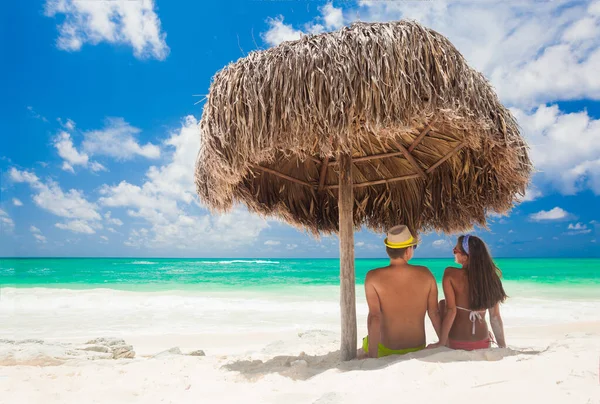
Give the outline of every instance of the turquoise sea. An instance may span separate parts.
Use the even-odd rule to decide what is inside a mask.
[[[108,288],[120,290],[139,291],[236,289],[263,290],[312,286],[339,285],[339,261],[335,259],[198,259],[100,258],[1,258],[0,263],[0,282],[3,287],[27,288],[32,287],[79,289]],[[569,294],[593,297],[600,289],[600,259],[497,259],[496,263],[502,271],[505,283],[522,288],[532,288],[549,293],[570,290]],[[428,266],[440,282],[445,267],[455,265],[451,259],[414,259],[411,263]],[[356,274],[357,284],[362,284],[367,270],[388,264],[386,259],[357,259],[356,264]]]
[[[0,267],[0,338],[72,338],[79,339],[108,335],[205,335],[217,333],[303,333],[310,329],[337,335],[339,328],[339,261],[335,259],[203,259],[107,258],[1,258]],[[509,298],[502,309],[506,327],[528,327],[576,322],[597,321],[600,304],[600,259],[498,259],[497,263],[503,272],[504,286]],[[367,270],[388,264],[386,259],[357,259],[356,264],[356,294],[358,323],[363,333],[368,312],[362,285]],[[445,268],[454,264],[451,259],[415,259],[414,263],[428,266],[440,282]],[[439,299],[444,296],[440,286]]]

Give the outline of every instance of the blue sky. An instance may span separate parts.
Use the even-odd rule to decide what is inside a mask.
[[[597,239],[600,228],[600,12],[600,1],[498,2],[476,0],[383,2],[255,1],[203,2],[193,1],[91,1],[51,0],[7,3],[0,25],[2,31],[0,77],[3,91],[0,126],[0,256],[136,256],[243,257],[337,257],[337,238],[325,236],[319,240],[280,222],[251,215],[242,207],[222,216],[213,216],[197,202],[192,181],[194,160],[200,141],[196,125],[203,109],[200,101],[216,71],[252,51],[266,48],[306,34],[331,31],[356,21],[387,21],[410,17],[448,36],[473,66],[488,77],[502,100],[516,115],[538,171],[526,198],[507,217],[490,217],[490,231],[478,230],[496,256],[533,257],[600,257]],[[450,257],[453,235],[424,234],[418,257]],[[382,235],[364,230],[356,234],[356,257],[383,257]]]

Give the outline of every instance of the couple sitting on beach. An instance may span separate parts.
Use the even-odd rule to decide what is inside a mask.
[[[438,343],[432,344],[426,348],[445,346],[450,348],[468,350],[489,348],[492,338],[485,320],[486,310],[490,311],[490,322],[499,346],[506,347],[499,305],[507,297],[503,289],[498,269],[494,263],[484,242],[477,237],[468,235],[460,236],[453,250],[455,260],[462,268],[449,267],[445,271],[442,282],[445,299],[438,302],[438,288],[435,278],[427,267],[408,264],[417,246],[417,241],[405,225],[390,228],[385,243],[391,265],[368,272],[365,281],[366,297],[369,309],[368,322],[368,336],[363,339],[363,348],[359,356],[379,357],[414,352],[425,348],[425,313],[427,312],[439,339]]]

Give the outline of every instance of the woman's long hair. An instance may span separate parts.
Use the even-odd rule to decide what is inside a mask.
[[[470,310],[485,310],[493,307],[499,302],[504,302],[507,296],[504,290],[500,279],[501,275],[501,271],[494,263],[486,245],[481,239],[475,236],[470,236],[468,240],[468,245],[469,253],[465,252],[462,246],[464,236],[459,236],[458,243],[463,254],[468,254],[469,260],[466,269],[467,274],[470,305]]]

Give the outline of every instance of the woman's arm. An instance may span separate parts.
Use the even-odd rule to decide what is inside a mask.
[[[504,334],[503,323],[500,313],[500,308],[499,310],[500,303],[497,303],[494,307],[490,309],[490,321],[494,335],[497,341],[499,347],[504,348],[506,347],[506,343]]]
[[[440,340],[440,344],[444,346],[448,344],[448,337],[457,313],[455,298],[455,294],[450,278],[449,273],[450,267],[445,271],[442,283],[446,302],[446,312],[443,318]]]
[[[442,322],[441,315],[439,311],[438,296],[438,289],[435,277],[431,273],[431,284],[428,299],[428,315],[430,319],[439,341],[441,337],[441,328]]]

